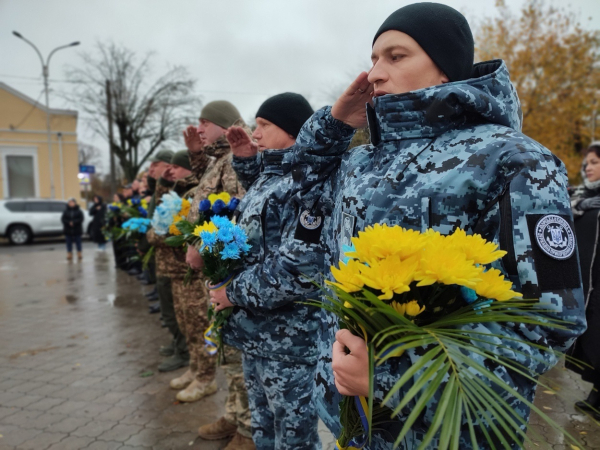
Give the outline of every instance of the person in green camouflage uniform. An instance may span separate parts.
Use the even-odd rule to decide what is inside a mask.
[[[172,248],[164,242],[167,236],[159,236],[155,234],[154,229],[150,229],[147,234],[148,242],[155,247],[156,268],[159,299],[161,300],[161,310],[165,311],[163,305],[173,308],[175,319],[167,321],[167,317],[163,316],[167,325],[174,336],[175,342],[174,354],[159,365],[159,371],[168,372],[188,365],[190,357],[186,342],[186,329],[183,325],[183,317],[178,295],[183,291],[176,284],[184,278],[187,268],[185,261],[185,253],[183,248]],[[191,172],[187,151],[179,151],[174,154],[170,166],[159,180],[156,192],[156,207],[160,204],[163,195],[173,190],[183,198],[197,185],[197,179]]]
[[[160,150],[154,157],[150,158],[151,164],[148,173],[147,182],[149,191],[153,193],[148,205],[147,219],[152,219],[156,203],[156,191],[158,179],[160,179],[165,171],[169,166],[173,155],[173,151],[167,150]],[[152,255],[149,260],[148,265],[149,280],[154,283],[157,283],[156,270],[156,264],[155,255]],[[148,242],[145,235],[138,244],[138,251],[142,260],[152,246]],[[172,356],[174,352],[174,345],[172,344],[165,347],[161,348],[160,353],[165,356]],[[158,298],[157,287],[152,295],[146,294],[149,299],[154,299]],[[162,310],[163,319],[166,312]],[[169,309],[167,307],[167,315]]]
[[[201,201],[213,193],[227,192],[233,197],[241,199],[245,195],[245,190],[238,180],[235,172],[232,168],[232,155],[230,146],[225,136],[226,130],[232,126],[241,127],[250,135],[251,131],[242,120],[238,111],[231,103],[224,101],[215,101],[206,105],[201,112],[198,128],[191,126],[183,133],[189,152],[193,172],[197,175],[199,181],[188,217],[190,222],[198,219],[198,208]],[[235,436],[226,449],[252,449],[250,414],[242,367],[241,352],[233,347],[225,347],[225,363],[221,366],[226,375],[229,393],[226,403],[226,415],[214,423],[199,427],[199,434],[203,439],[214,440]],[[202,290],[198,289],[195,293],[207,307],[209,298],[204,288],[204,279],[200,271],[200,260],[198,250],[190,248],[187,255],[187,260],[191,267],[195,269],[194,277],[202,280]],[[195,384],[202,373],[197,373],[195,380],[191,371],[173,382],[191,383],[189,388]]]

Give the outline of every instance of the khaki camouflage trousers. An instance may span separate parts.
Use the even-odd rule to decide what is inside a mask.
[[[181,331],[185,337],[190,357],[190,370],[196,373],[197,380],[204,383],[209,383],[215,380],[216,365],[217,357],[209,355],[205,348],[204,333],[210,324],[207,317],[208,309],[208,293],[202,279],[195,276],[188,285],[184,286],[182,277],[172,277],[172,284],[173,300],[176,318]]]
[[[225,361],[221,366],[226,376],[228,387],[228,395],[226,403],[226,412],[224,417],[228,422],[238,426],[237,432],[243,436],[248,438],[252,438],[251,417],[248,400],[248,396],[245,383],[242,364],[242,351],[230,346],[225,345]]]

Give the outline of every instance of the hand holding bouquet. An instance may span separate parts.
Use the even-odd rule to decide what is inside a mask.
[[[370,430],[385,426],[393,416],[403,413],[403,425],[394,445],[399,445],[427,409],[434,418],[418,448],[427,448],[435,438],[440,449],[457,448],[466,420],[473,447],[477,448],[476,432],[490,441],[505,442],[508,436],[514,441],[529,440],[522,428],[524,419],[514,413],[507,397],[513,397],[530,407],[557,429],[557,425],[481,361],[489,360],[536,382],[536,377],[525,365],[503,355],[515,351],[515,342],[542,352],[554,353],[550,349],[529,341],[521,341],[511,336],[495,335],[476,325],[490,323],[520,323],[529,326],[564,328],[564,324],[541,314],[551,312],[532,301],[521,300],[522,295],[512,290],[512,283],[490,265],[506,253],[478,235],[469,236],[460,228],[447,237],[430,229],[424,233],[395,226],[375,225],[358,234],[338,268],[331,268],[335,281],[329,282],[334,294],[318,305],[338,316],[341,326],[367,342],[369,367],[369,397],[345,397],[340,405],[340,420],[343,428],[336,448],[362,448],[369,438]],[[379,405],[373,402],[375,367],[414,348],[420,348],[418,357],[404,373],[398,374],[398,380]],[[404,393],[398,405],[390,409],[385,405],[396,392]],[[505,349],[509,352],[489,350],[490,339],[497,343],[496,350]],[[429,403],[437,393],[438,404]],[[566,434],[573,443],[577,440]]]
[[[200,238],[200,252],[204,262],[203,272],[209,283],[207,287],[213,291],[225,289],[233,278],[234,274],[242,265],[241,259],[250,249],[245,231],[225,217],[215,215],[212,220],[196,228],[193,233]],[[231,314],[233,308],[228,308],[218,311],[211,307],[208,314],[211,325],[205,333],[205,340],[211,354],[218,354],[219,363],[223,356],[222,340],[220,330]]]

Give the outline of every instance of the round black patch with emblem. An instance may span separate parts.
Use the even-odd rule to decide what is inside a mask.
[[[323,219],[319,216],[312,216],[309,210],[305,210],[300,217],[300,222],[303,227],[309,230],[314,230],[320,227]]]
[[[575,240],[573,230],[567,221],[558,215],[545,215],[538,220],[535,227],[535,236],[537,244],[544,253],[553,258],[559,260],[565,260],[571,257],[575,250]]]

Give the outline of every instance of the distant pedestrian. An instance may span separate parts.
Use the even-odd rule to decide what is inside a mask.
[[[66,211],[64,211],[61,219],[63,224],[65,237],[66,237],[67,253],[67,260],[72,260],[72,247],[74,242],[76,244],[78,260],[82,260],[82,224],[84,220],[84,215],[77,204],[75,199],[71,198],[68,202]]]
[[[106,206],[101,196],[95,195],[93,199],[95,203],[89,208],[89,213],[93,218],[90,231],[90,237],[93,242],[98,244],[98,250],[103,251],[105,250],[106,239],[103,232],[103,228],[106,223]]]

